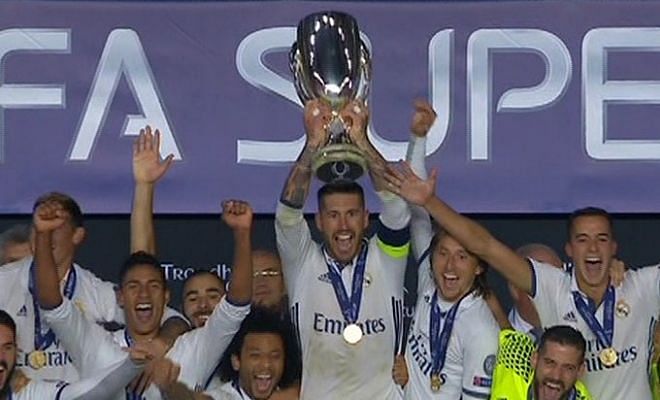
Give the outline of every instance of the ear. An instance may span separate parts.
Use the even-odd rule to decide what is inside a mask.
[[[166,308],[169,303],[170,299],[170,292],[169,288],[166,288],[165,291],[165,306]]]
[[[233,354],[232,354],[230,358],[232,367],[234,371],[239,371],[240,369],[240,361],[237,355]]]
[[[74,229],[73,240],[72,238],[74,246],[79,246],[83,241],[85,237],[86,233],[85,228],[83,227],[78,227]]]
[[[584,376],[586,372],[586,360],[582,362],[578,371],[578,379],[582,379]]]
[[[478,276],[484,273],[484,269],[481,263],[482,262],[477,262],[477,266],[475,270],[475,276]]]
[[[319,231],[322,231],[322,226],[320,212],[321,214],[321,210],[319,208],[319,210],[315,215],[315,222],[316,226]]]
[[[612,254],[616,254],[618,249],[618,244],[613,238],[612,240]]]
[[[122,288],[121,290],[121,286],[117,291],[116,289],[116,296],[118,305],[122,308],[124,308],[125,301],[124,298]]]
[[[363,223],[363,229],[367,229],[369,225],[369,210],[365,208],[364,212]]]
[[[573,257],[572,246],[569,240],[565,245],[564,250],[567,256],[572,260]]]
[[[535,370],[537,366],[538,358],[538,352],[536,351],[534,351],[531,356],[531,359],[530,359],[532,367]],[[584,364],[583,365],[584,367]]]

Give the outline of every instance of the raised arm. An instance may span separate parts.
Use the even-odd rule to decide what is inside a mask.
[[[59,203],[50,201],[43,203],[37,207],[33,215],[33,223],[35,232],[34,276],[36,287],[36,292],[37,300],[41,308],[48,309],[52,309],[58,307],[62,302],[62,296],[60,291],[59,282],[56,266],[52,251],[52,235],[55,230],[63,226],[67,223],[68,215]]]
[[[380,192],[388,189],[384,178],[384,174],[387,166],[387,162],[371,143],[368,138],[367,131],[369,116],[369,109],[360,101],[356,100],[347,104],[340,114],[343,121],[349,125],[349,136],[358,149],[362,151],[365,156],[371,179],[375,190]]]
[[[484,228],[474,221],[458,213],[443,201],[435,195],[436,170],[432,171],[431,176],[426,180],[421,180],[411,169],[407,163],[401,163],[398,168],[389,168],[386,178],[397,193],[411,203],[424,207],[440,226],[469,251],[485,261],[503,275],[507,280],[528,293],[532,292],[533,284],[532,280],[533,276],[527,260],[519,256],[512,250],[496,239]]]
[[[328,105],[319,100],[313,100],[305,103],[304,114],[304,122],[307,138],[305,146],[291,170],[281,194],[280,201],[283,204],[294,209],[302,209],[309,193],[310,184],[312,179],[312,160],[314,156],[318,151],[328,140],[328,135],[327,125],[331,119],[331,110]]]
[[[163,161],[160,156],[160,133],[158,129],[152,134],[151,126],[147,127],[141,131],[133,146],[133,173],[135,185],[132,211],[131,216],[131,253],[139,251],[145,251],[151,254],[156,254],[156,244],[153,220],[153,202],[155,185],[158,181],[167,171],[172,164],[173,154],[168,155]]]
[[[411,125],[411,133],[406,154],[406,159],[410,164],[413,171],[422,179],[427,179],[428,176],[425,165],[426,138],[427,134],[435,120],[436,114],[431,105],[427,102],[423,100],[416,100],[414,104],[414,112]],[[414,258],[419,262],[424,252],[427,250],[433,235],[433,231],[429,215],[423,207],[415,205],[411,205],[411,241]]]
[[[253,218],[253,212],[250,206],[247,202],[235,200],[223,201],[223,211],[222,218],[225,223],[232,229],[234,237],[234,263],[227,298],[231,303],[241,305],[250,303],[252,294],[252,281],[251,230]]]

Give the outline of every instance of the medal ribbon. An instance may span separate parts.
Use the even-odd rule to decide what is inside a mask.
[[[575,304],[578,311],[585,321],[591,330],[596,336],[601,345],[605,348],[611,348],[613,339],[614,327],[614,312],[615,294],[614,287],[610,285],[606,291],[603,305],[604,309],[603,316],[603,325],[601,325],[595,316],[596,308],[595,306],[587,304],[580,293],[576,291],[572,292]]]
[[[329,256],[324,247],[323,249],[329,273],[329,277],[332,285],[340,308],[345,320],[349,324],[354,324],[357,320],[359,315],[362,293],[368,245],[365,240],[363,244],[357,259],[352,284],[351,297],[349,298],[341,277],[340,266],[336,261]]]
[[[432,356],[432,362],[431,375],[437,375],[442,369],[444,365],[449,341],[453,327],[454,322],[460,303],[467,296],[463,296],[457,303],[455,303],[445,315],[445,323],[440,333],[440,325],[442,317],[442,313],[438,304],[438,294],[436,289],[432,298],[430,314],[430,326],[429,330],[430,336],[430,348]]]
[[[50,346],[55,341],[56,337],[53,331],[50,329],[44,334],[42,334],[42,330],[39,305],[37,299],[37,293],[34,281],[34,260],[30,266],[30,272],[28,288],[31,295],[32,295],[34,314],[34,344],[35,350],[44,350]],[[77,276],[75,267],[72,266],[69,271],[63,292],[64,296],[71,300],[75,291]]]

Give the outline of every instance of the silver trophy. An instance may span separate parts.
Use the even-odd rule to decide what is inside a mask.
[[[356,180],[365,172],[367,165],[364,155],[351,141],[346,124],[342,120],[339,113],[346,104],[355,99],[365,101],[368,95],[371,71],[370,56],[365,43],[361,40],[356,20],[351,16],[342,12],[327,11],[309,15],[300,21],[297,28],[297,41],[293,44],[290,54],[290,67],[293,73],[296,90],[303,103],[313,99],[322,99],[331,106],[333,117],[328,127],[329,133],[329,141],[315,156],[312,167],[316,175],[321,181],[328,182],[342,179]]]

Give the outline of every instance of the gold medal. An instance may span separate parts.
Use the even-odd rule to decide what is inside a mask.
[[[344,328],[343,333],[343,337],[346,342],[352,345],[356,344],[362,339],[363,335],[362,329],[356,324],[349,324]]]
[[[603,365],[607,367],[612,367],[617,364],[618,358],[618,354],[615,349],[610,347],[611,348],[606,348],[602,350],[599,354],[599,358]]]
[[[433,392],[437,392],[440,391],[442,384],[441,379],[439,374],[432,374],[431,377],[431,381],[430,385]]]
[[[627,317],[630,313],[631,309],[627,302],[622,299],[617,302],[615,309],[616,316],[620,318],[624,318]]]
[[[45,352],[41,350],[36,350],[29,353],[28,358],[28,364],[32,369],[38,370],[46,366],[47,362],[47,356]]]

